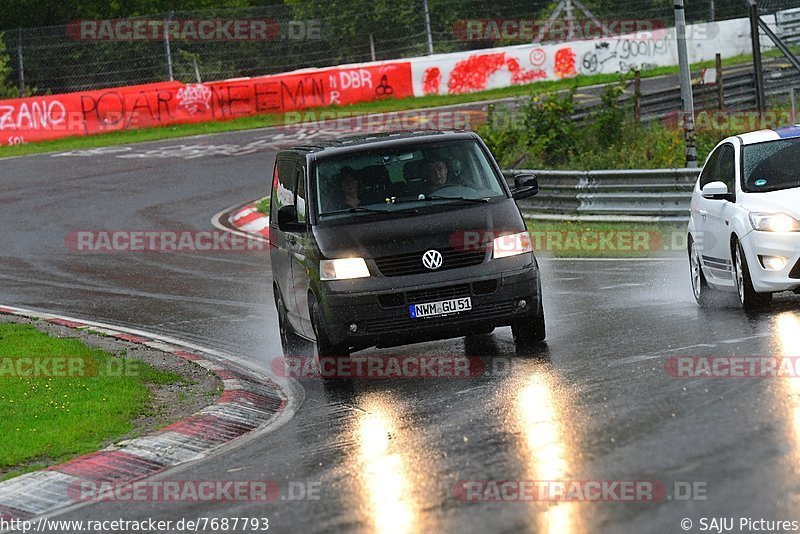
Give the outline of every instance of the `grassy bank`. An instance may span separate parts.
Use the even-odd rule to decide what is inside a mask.
[[[170,384],[182,381],[181,375],[160,371],[135,360],[118,358],[98,349],[91,348],[75,339],[52,337],[27,324],[0,323],[0,433],[4,438],[0,453],[0,480],[28,470],[56,463],[102,448],[105,444],[130,432],[134,419],[146,414],[150,408],[149,384]]]

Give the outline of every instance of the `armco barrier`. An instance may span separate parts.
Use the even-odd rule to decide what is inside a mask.
[[[628,217],[637,219],[684,220],[688,218],[691,194],[699,173],[699,169],[680,169],[632,170],[564,171],[542,170],[508,170],[503,173],[510,184],[515,174],[534,173],[539,179],[540,191],[538,195],[519,203],[527,215],[533,218],[546,218],[562,216],[578,219],[605,217],[618,220]]]

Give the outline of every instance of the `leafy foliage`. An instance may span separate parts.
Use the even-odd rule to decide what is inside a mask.
[[[519,101],[519,109],[516,113],[505,109],[490,112],[488,121],[479,131],[503,168],[530,165],[535,162],[548,166],[555,166],[564,161],[568,161],[575,148],[578,137],[575,124],[571,118],[575,108],[574,89],[562,96],[555,94],[546,95],[542,100],[539,96],[530,97],[527,101]]]
[[[685,154],[683,132],[658,123],[637,126],[631,112],[618,102],[624,86],[620,84],[611,84],[605,88],[600,105],[578,124],[572,117],[575,110],[574,91],[563,94],[549,94],[540,99],[534,96],[516,112],[504,110],[491,113],[486,123],[480,127],[479,132],[503,168],[561,168],[582,170],[636,168],[672,168],[685,166]],[[698,155],[701,161],[724,134],[717,132],[697,135]]]
[[[0,33],[0,99],[11,98],[16,98],[19,94],[18,89],[13,83],[11,74],[12,74],[11,64],[10,66],[11,59],[6,51],[2,33]]]

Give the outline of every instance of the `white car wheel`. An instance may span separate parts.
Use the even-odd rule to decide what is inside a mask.
[[[704,306],[708,305],[710,287],[708,285],[702,269],[700,254],[693,242],[690,243],[690,264],[692,287],[694,296],[697,302],[700,306]]]
[[[739,243],[734,243],[732,247],[732,251],[734,270],[734,277],[739,298],[740,303],[745,310],[752,310],[762,308],[770,303],[772,299],[772,293],[757,293],[753,286],[748,264],[742,248]]]

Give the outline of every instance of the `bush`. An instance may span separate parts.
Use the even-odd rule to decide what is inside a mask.
[[[619,99],[624,90],[624,82],[606,85],[600,103],[579,126],[572,118],[575,109],[574,90],[563,95],[553,94],[532,97],[520,103],[518,111],[490,109],[487,120],[478,130],[497,159],[502,168],[548,168],[581,170],[604,169],[617,169],[672,168],[685,166],[684,132],[656,122],[645,125],[636,125],[631,109],[620,104]],[[698,159],[701,164],[712,147],[727,134],[714,132],[697,135]]]
[[[12,70],[10,65],[11,61],[10,57],[6,52],[4,37],[4,33],[0,33],[0,99],[15,98],[19,97],[19,91],[10,80]]]
[[[504,109],[497,111],[491,109],[487,122],[478,130],[491,150],[498,158],[501,166],[510,167],[538,165],[554,166],[570,159],[578,137],[575,124],[571,119],[574,109],[574,90],[563,96],[547,95],[542,99],[535,95],[526,101],[518,102],[519,110],[515,112]]]

